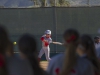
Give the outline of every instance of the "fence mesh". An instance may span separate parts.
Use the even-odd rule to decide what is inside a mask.
[[[19,37],[24,33],[29,33],[35,35],[36,38],[38,43],[38,50],[42,49],[41,48],[41,43],[40,38],[44,33],[45,30],[50,29],[52,32],[52,37],[53,41],[56,41],[63,42],[62,33],[63,35],[64,30],[69,29],[67,28],[72,28],[77,29],[80,33],[81,34],[87,33],[91,35],[93,37],[100,34],[97,33],[100,27],[100,7],[87,7],[71,8],[58,8],[52,7],[54,8],[44,8],[28,9],[0,9],[0,23],[5,25],[8,29],[10,35],[9,35],[12,41],[18,41]],[[63,52],[65,50],[63,46],[55,45],[51,44],[50,46],[51,52],[57,53],[58,52]],[[15,51],[18,51],[17,46],[15,47]]]

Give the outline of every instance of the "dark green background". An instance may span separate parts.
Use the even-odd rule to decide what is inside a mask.
[[[19,8],[13,9],[0,9],[0,23],[5,25],[7,27],[10,34],[11,35],[9,35],[12,41],[18,41],[19,37],[24,33],[29,33],[34,34],[38,42],[38,50],[42,49],[41,48],[41,43],[40,38],[43,34],[45,30],[50,29],[52,32],[52,39],[55,41],[63,42],[62,35],[65,29],[71,28],[75,28],[76,29],[82,34],[87,33],[91,35],[93,37],[100,34],[98,34],[98,30],[100,27],[100,7],[88,7],[66,8],[57,8],[54,7],[50,8],[38,8],[28,9],[30,8],[24,9],[17,9]],[[51,44],[50,46],[52,54],[53,53],[63,52],[64,51],[64,47],[63,46],[55,45]],[[15,51],[18,51],[17,46],[15,47]]]

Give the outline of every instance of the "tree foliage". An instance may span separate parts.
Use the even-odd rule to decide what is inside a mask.
[[[46,7],[47,5],[46,0],[41,0],[41,7]]]
[[[70,6],[70,3],[68,1],[64,0],[49,0],[51,6]],[[41,6],[42,7],[46,7],[47,5],[47,0],[40,0]],[[39,5],[38,0],[31,0],[31,1],[35,2],[33,3],[37,5],[38,3]],[[56,2],[55,3],[55,1],[56,1]]]
[[[64,0],[59,0],[59,6],[70,6],[70,3],[68,1]]]
[[[55,6],[55,0],[50,0],[50,4],[51,6]]]
[[[34,2],[34,5],[39,5],[38,0],[30,0]]]

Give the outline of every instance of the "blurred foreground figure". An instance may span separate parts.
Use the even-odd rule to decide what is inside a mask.
[[[23,65],[27,65],[25,64],[19,59],[14,55],[13,47],[13,43],[9,40],[8,35],[6,29],[2,26],[0,24],[0,75],[30,75],[30,74],[26,72],[28,71],[23,71],[24,68],[27,68],[27,66],[23,66]]]
[[[100,75],[100,68],[98,59],[96,55],[96,52],[94,42],[90,36],[86,34],[85,34],[80,37],[78,46],[76,52],[77,50],[78,55],[82,58],[85,58],[89,60],[93,65],[95,73],[95,75]]]
[[[5,53],[6,49],[8,45],[8,37],[6,29],[2,26],[0,24],[0,75],[9,75],[8,72],[6,63],[8,62],[6,62]]]
[[[94,37],[94,39],[96,51],[97,56],[100,61],[100,37],[99,36],[95,36],[97,37]]]
[[[58,55],[53,58],[52,59],[49,64],[48,68],[47,70],[49,74],[50,72],[50,75],[94,75],[94,71],[92,63],[88,60],[84,58],[80,58],[78,55],[77,53],[76,55],[76,50],[78,45],[79,35],[79,34],[76,30],[72,29],[69,29],[65,31],[63,35],[63,36],[65,43],[66,50],[65,53],[61,54]]]
[[[18,45],[20,51],[20,55],[22,59],[25,63],[27,63],[26,67],[27,65],[29,68],[28,67],[26,71],[29,71],[30,74],[27,75],[46,75],[48,74],[44,71],[43,70],[40,66],[39,61],[38,63],[37,49],[37,45],[36,41],[33,36],[28,34],[24,34],[19,40]],[[24,70],[25,70],[25,69],[24,68]]]

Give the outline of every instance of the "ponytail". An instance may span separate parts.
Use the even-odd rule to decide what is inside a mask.
[[[88,55],[89,60],[93,63],[95,72],[99,74],[100,74],[100,66],[99,61],[96,55],[96,51],[95,48],[94,43],[91,43],[90,47],[91,45],[90,49],[91,53],[90,51],[90,56]]]
[[[44,72],[40,66],[38,61],[36,55],[32,56],[28,55],[30,56],[27,56],[30,63],[32,67],[34,75],[44,75]]]
[[[76,63],[76,48],[75,44],[71,43],[67,46],[67,49],[65,53],[65,55],[63,67],[61,72],[60,75],[68,75],[71,71],[73,67]]]

